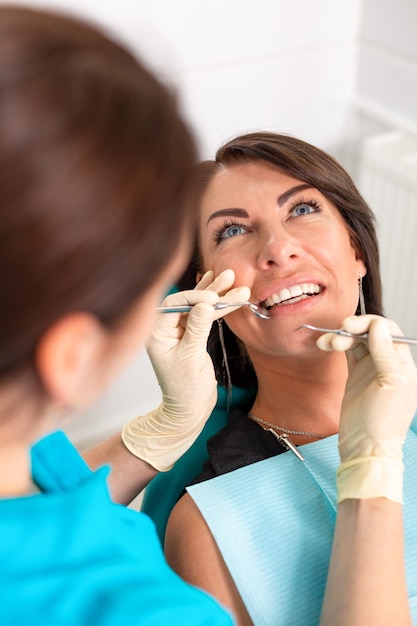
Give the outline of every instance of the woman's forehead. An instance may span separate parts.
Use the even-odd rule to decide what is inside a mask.
[[[213,203],[225,201],[231,201],[234,197],[238,198],[246,194],[255,193],[266,191],[270,188],[272,192],[277,192],[277,198],[281,189],[303,183],[303,181],[289,174],[279,167],[264,161],[260,160],[258,161],[248,161],[221,168],[214,175],[207,186],[203,194],[202,201],[203,209],[207,210]]]

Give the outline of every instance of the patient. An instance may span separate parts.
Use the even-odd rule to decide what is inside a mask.
[[[186,580],[209,591],[236,614],[239,624],[318,624],[322,615],[323,624],[410,624],[407,590],[417,619],[417,564],[409,560],[405,574],[402,519],[401,447],[416,408],[416,375],[409,348],[391,343],[390,334],[400,334],[395,324],[382,319],[381,289],[373,215],[345,171],[332,158],[315,147],[288,136],[257,132],[231,140],[218,151],[215,161],[202,164],[203,192],[196,258],[180,287],[191,289],[200,273],[212,268],[216,275],[226,268],[234,269],[237,284],[251,287],[251,300],[267,308],[272,319],[262,321],[244,307],[213,328],[209,344],[218,380],[228,388],[258,386],[250,412],[231,411],[227,426],[208,442],[210,460],[172,512],[167,528],[166,552],[169,562]],[[370,331],[367,345],[331,334],[321,336],[301,326],[306,323],[328,328],[344,327],[356,333]],[[410,518],[411,493],[404,489],[406,549],[411,554],[417,550],[417,532]],[[411,429],[405,449],[416,453],[417,439]],[[336,534],[323,614],[323,604],[335,525]],[[415,472],[404,459],[411,491]],[[381,380],[395,380],[388,393]]]

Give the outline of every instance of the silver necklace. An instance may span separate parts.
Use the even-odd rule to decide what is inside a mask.
[[[318,439],[324,439],[326,436],[306,431],[286,429],[286,428],[275,425],[277,424],[270,423],[260,418],[249,412],[248,415],[249,418],[258,423],[269,427],[269,429],[275,429],[287,434],[298,435],[303,435]]]

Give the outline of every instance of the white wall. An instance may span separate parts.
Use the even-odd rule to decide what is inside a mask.
[[[377,219],[377,231],[380,244],[385,313],[396,320],[406,334],[415,335],[417,331],[417,295],[414,289],[410,288],[417,273],[417,255],[415,242],[417,219],[417,0],[363,0],[359,46],[357,83],[353,100],[356,124],[355,128],[354,155],[351,168],[361,191],[375,212]]]
[[[91,0],[25,0],[28,6],[54,7],[92,18],[109,28],[147,58],[162,74],[179,87],[189,119],[195,129],[200,142],[203,156],[212,155],[215,149],[225,138],[242,131],[261,128],[268,128],[298,135],[323,147],[336,150],[343,142],[346,117],[355,82],[357,44],[361,0],[291,0],[259,0],[255,3],[243,0]]]
[[[344,1],[336,3],[326,0],[312,3],[308,0],[245,2],[237,0],[196,3],[196,15],[184,32],[181,70],[177,78],[183,91],[188,115],[201,138],[203,153],[211,155],[219,144],[234,134],[251,129],[267,128],[297,135],[330,149],[337,149],[343,142],[344,126],[348,103],[354,87],[356,62],[355,54],[358,29],[358,2]]]
[[[359,112],[362,112],[362,133],[370,134],[379,129],[398,128],[417,135],[417,0],[363,0],[358,65],[358,76],[355,91],[354,102]]]

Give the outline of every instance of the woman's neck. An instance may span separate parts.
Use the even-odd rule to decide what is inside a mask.
[[[31,476],[30,449],[34,441],[46,434],[51,426],[51,418],[48,411],[41,413],[35,410],[33,402],[22,402],[22,394],[19,399],[14,390],[3,388],[0,392],[0,498],[16,497],[34,492],[34,487]]]
[[[298,357],[294,359],[262,359],[252,358],[258,381],[258,391],[251,412],[259,418],[287,429],[307,431],[325,436],[332,435],[338,431],[341,407],[347,376],[347,364],[345,354],[332,352],[322,354],[302,360]],[[297,444],[304,443],[313,439],[298,436],[294,438]]]
[[[20,444],[4,446],[0,446],[0,498],[8,498],[26,495],[34,491],[34,487],[31,476],[30,455],[28,447]]]

